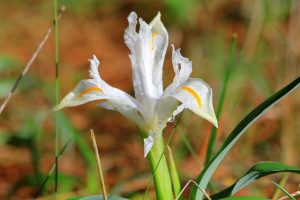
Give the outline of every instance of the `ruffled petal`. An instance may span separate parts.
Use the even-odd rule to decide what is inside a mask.
[[[174,46],[172,44],[172,63],[175,74],[175,76],[172,83],[167,87],[163,95],[170,95],[174,90],[185,82],[189,77],[192,71],[192,63],[189,59],[182,56],[180,52],[180,49],[175,50]]]
[[[129,25],[125,32],[124,38],[126,44],[131,51],[130,58],[132,66],[133,82],[136,97],[138,101],[142,102],[147,101],[148,97],[157,98],[162,94],[162,70],[163,62],[166,51],[168,40],[167,32],[160,20],[160,15],[159,13],[149,25],[141,19],[139,19],[140,28],[138,33],[136,32],[137,18],[136,13],[132,12],[128,18]]]
[[[189,78],[189,79],[185,81],[182,85],[178,87],[174,93],[171,95],[174,97],[179,101],[181,102],[184,108],[187,108],[191,110],[196,114],[202,117],[210,122],[215,126],[218,127],[218,123],[214,112],[212,98],[212,89],[208,86],[209,85],[200,79]]]

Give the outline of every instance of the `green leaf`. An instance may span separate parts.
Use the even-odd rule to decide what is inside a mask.
[[[60,128],[63,133],[68,134],[73,138],[84,158],[86,162],[90,165],[94,163],[95,161],[93,152],[90,148],[82,135],[76,130],[72,124],[72,123],[68,118],[63,112],[59,112],[59,117],[61,125],[62,124]]]
[[[94,179],[97,172],[96,167],[96,161],[93,152],[88,145],[88,144],[84,138],[83,134],[80,134],[75,128],[72,124],[72,123],[68,118],[63,112],[59,112],[59,119],[61,124],[60,128],[63,134],[67,134],[71,136],[81,153],[87,164],[87,185],[88,191],[92,193],[93,192],[97,191],[98,179]]]
[[[65,200],[104,200],[104,199],[103,195],[92,195],[88,196],[83,196],[71,197]],[[116,196],[110,195],[108,196],[108,200],[126,200],[128,199]]]
[[[256,164],[246,173],[235,183],[229,187],[222,191],[218,193],[211,196],[212,199],[220,199],[222,198],[231,196],[246,186],[250,184],[258,179],[268,175],[274,174],[282,172],[290,172],[300,174],[300,169],[282,164],[277,162],[260,162]]]
[[[196,181],[202,189],[206,190],[208,184],[213,174],[221,162],[233,146],[237,141],[253,123],[269,109],[282,99],[285,96],[290,92],[299,86],[300,80],[300,76],[283,88],[275,93],[267,99],[261,104],[253,110],[238,124],[227,138],[217,153],[205,167],[199,176]],[[201,190],[194,186],[191,193],[191,199],[203,200],[203,194]]]
[[[169,170],[170,168],[171,177],[173,188],[174,194],[176,198],[180,193],[181,191],[181,186],[179,177],[176,166],[175,162],[173,158],[172,152],[169,146],[167,146],[168,150]],[[180,200],[183,200],[183,198],[181,197],[177,198]]]
[[[249,196],[238,196],[236,197],[231,197],[220,199],[223,200],[271,200],[266,198],[261,197]]]
[[[220,94],[220,98],[219,98],[217,110],[216,115],[217,119],[219,120],[222,110],[224,103],[226,92],[228,87],[228,83],[232,72],[233,67],[235,63],[234,61],[235,59],[236,39],[236,34],[233,34],[232,39],[228,62],[225,68],[224,79],[222,84],[222,88]],[[217,132],[217,128],[215,127],[213,127],[211,131],[207,148],[206,155],[205,164],[206,164],[210,161],[213,151],[214,146],[215,144]]]

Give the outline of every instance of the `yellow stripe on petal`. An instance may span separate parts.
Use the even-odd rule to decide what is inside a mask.
[[[183,90],[187,91],[189,93],[193,96],[197,103],[199,107],[202,107],[202,102],[200,97],[198,93],[192,88],[188,86],[183,86],[182,89]]]
[[[78,93],[78,98],[80,98],[86,94],[92,92],[103,92],[102,89],[101,89],[97,87],[91,87],[89,88],[88,88],[84,90],[79,94]]]
[[[157,34],[154,32],[152,32],[151,35],[151,41],[150,46],[151,50],[154,50],[154,41]]]

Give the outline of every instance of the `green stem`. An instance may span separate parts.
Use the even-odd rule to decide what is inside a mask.
[[[224,78],[220,95],[220,100],[219,98],[218,106],[216,114],[217,119],[219,120],[222,110],[224,103],[224,101],[228,86],[228,82],[231,75],[233,66],[234,64],[236,44],[236,34],[233,34],[232,39],[232,41],[229,55],[229,59],[225,70]],[[206,153],[205,166],[208,164],[211,158],[213,153],[213,149],[215,145],[217,133],[217,128],[215,127],[213,127],[209,139],[209,141]]]
[[[164,147],[163,140],[162,136],[156,136],[158,137],[154,139],[154,144],[150,152],[149,152],[147,157],[150,163],[152,174],[155,170],[154,181],[154,182],[156,193],[156,199],[159,200],[172,200],[174,199],[172,190],[172,186],[169,172],[165,155],[163,155],[157,168],[156,167],[162,154],[164,154]]]
[[[55,79],[56,77],[55,84],[55,102],[57,106],[59,102],[59,88],[58,69],[59,58],[58,45],[58,0],[54,0],[54,22],[55,42]],[[59,115],[57,111],[55,114],[55,124],[56,128],[55,135],[55,188],[54,186],[55,199],[57,199],[58,187],[58,167],[59,147]]]

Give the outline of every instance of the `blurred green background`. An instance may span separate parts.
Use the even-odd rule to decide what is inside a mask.
[[[132,11],[136,11],[138,15],[148,22],[160,11],[162,15],[162,20],[168,30],[170,44],[182,49],[182,54],[193,62],[193,70],[192,77],[200,77],[212,87],[214,92],[214,103],[216,107],[222,84],[230,47],[232,35],[237,33],[237,51],[234,69],[229,84],[219,125],[216,150],[240,119],[266,98],[300,74],[300,0],[257,0],[253,1],[239,0],[191,0],[187,1],[173,0],[152,1],[98,0],[61,0],[59,5],[64,5],[66,9],[59,23],[59,76],[61,97],[66,94],[82,79],[88,78],[89,60],[94,53],[101,60],[101,77],[112,85],[133,95],[130,61],[128,57],[129,51],[123,41],[124,30],[127,26],[127,16]],[[61,114],[61,147],[72,138],[59,163],[59,190],[62,199],[77,194],[89,194],[96,193],[99,187],[95,162],[90,138],[89,129],[94,129],[103,166],[107,186],[112,193],[138,200],[146,188],[150,175],[147,160],[143,158],[143,146],[133,123],[118,113],[95,107],[96,103],[90,103],[79,107],[65,109]],[[54,162],[55,140],[55,131],[52,110],[55,100],[54,38],[52,34],[45,46],[18,88],[12,99],[0,117],[0,199],[31,199],[37,191]],[[298,89],[260,119],[237,144],[214,176],[214,184],[220,189],[229,185],[255,163],[262,160],[280,161],[288,165],[300,166],[299,148],[300,136],[300,92]],[[1,103],[51,24],[53,19],[53,2],[33,0],[0,0],[0,97]],[[195,179],[203,166],[208,138],[212,125],[187,110],[183,116],[171,144],[183,184],[190,179]],[[265,179],[241,191],[240,194],[251,194],[271,197],[275,189],[270,180],[280,180],[280,174]],[[168,86],[174,75],[171,63],[171,50],[169,46],[164,66],[164,85]],[[51,176],[39,198],[52,199],[54,180]],[[298,176],[290,176],[286,189],[296,191],[300,181]],[[171,123],[167,128],[167,134],[173,128]]]

